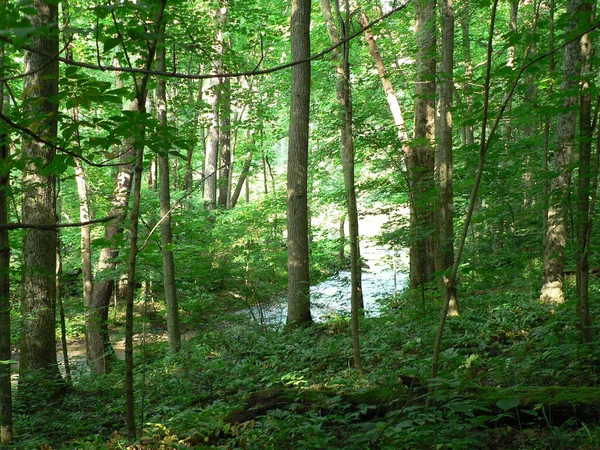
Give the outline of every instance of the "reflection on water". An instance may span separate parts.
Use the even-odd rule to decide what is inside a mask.
[[[408,253],[404,251],[397,255],[395,264],[391,252],[381,247],[372,246],[362,249],[362,256],[368,268],[363,268],[362,279],[363,300],[366,316],[377,317],[380,312],[380,304],[378,300],[392,296],[406,287],[408,279],[407,267]],[[351,276],[349,271],[342,271],[323,282],[311,287],[311,312],[313,319],[318,322],[325,320],[328,316],[341,314],[346,315],[350,314]],[[274,325],[281,325],[285,323],[287,312],[287,304],[284,302],[253,310],[253,315],[258,318],[262,315],[264,322]],[[394,272],[396,276],[396,285],[395,287]]]

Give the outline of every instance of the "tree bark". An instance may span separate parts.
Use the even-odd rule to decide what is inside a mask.
[[[10,313],[11,309],[10,298],[10,249],[8,229],[0,229],[0,360],[5,361],[11,360],[11,326]],[[13,429],[12,408],[11,364],[0,364],[0,443],[7,446],[12,440]],[[8,200],[10,193],[10,175],[8,135],[5,123],[0,124],[0,167],[4,168],[0,173],[0,225],[8,224]],[[0,42],[0,77],[4,77],[4,44]],[[0,112],[5,113],[4,85],[0,84]]]
[[[56,261],[55,254],[57,233],[28,228],[24,232],[22,253],[23,257],[22,286],[19,391],[36,395],[57,395],[62,388],[57,382],[61,377],[57,366],[55,329],[56,299]],[[24,79],[24,110],[29,119],[38,125],[38,134],[50,140],[56,139],[58,104],[55,99],[58,92],[58,62],[47,55],[58,55],[58,8],[56,3],[36,0],[32,3],[37,13],[30,18],[33,28],[48,28],[49,32],[32,37],[30,44],[36,51],[24,51],[24,72],[29,74]],[[56,150],[24,135],[22,151],[26,163],[22,177],[23,194],[22,219],[25,224],[56,225],[56,173],[40,170],[52,162]]]
[[[291,71],[291,88],[287,183],[288,301],[287,325],[299,325],[312,322],[310,307],[310,296],[308,236],[308,200],[307,195],[308,165],[310,86],[311,66],[309,61],[292,66]],[[311,0],[292,0],[292,12],[290,30],[292,61],[306,61],[310,55],[310,24]]]
[[[565,250],[567,239],[567,229],[569,194],[572,166],[574,159],[575,131],[577,119],[577,111],[576,106],[578,97],[572,93],[577,87],[577,78],[580,74],[581,52],[579,38],[564,46],[561,90],[564,94],[562,109],[557,122],[557,135],[558,145],[553,158],[553,170],[557,175],[551,180],[550,200],[544,252],[543,281],[540,298],[542,302],[549,304],[559,304],[564,302],[563,281]],[[568,0],[567,5],[567,12],[570,17],[569,28],[565,36],[570,37],[579,29],[580,21],[584,20],[581,15],[584,0]]]
[[[417,47],[414,116],[414,143],[410,148],[406,158],[409,189],[412,194],[410,213],[411,236],[410,241],[410,288],[420,288],[434,278],[434,260],[433,228],[434,220],[434,160],[433,141],[435,137],[435,76],[436,70],[435,1],[427,0],[417,0],[415,4],[415,34]]]
[[[175,270],[171,221],[170,181],[168,147],[161,148],[158,156],[160,181],[159,186],[161,226],[161,236],[163,275],[164,292],[167,311],[167,330],[170,349],[172,353],[178,352],[181,346],[177,292],[175,280]],[[166,83],[165,78],[158,78],[156,90],[157,110],[160,129],[166,132],[167,126]],[[158,71],[166,71],[165,58],[164,35],[164,28],[161,33],[161,41],[157,55],[156,67]],[[168,139],[164,138],[160,140],[166,147]]]
[[[459,314],[456,291],[456,287],[450,284],[448,277],[454,261],[453,193],[453,185],[452,172],[453,168],[452,115],[453,70],[454,66],[454,9],[453,0],[442,0],[441,48],[442,54],[440,81],[439,113],[437,125],[439,129],[439,137],[437,174],[440,190],[439,199],[440,203],[439,210],[439,243],[440,247],[437,252],[440,260],[445,297],[448,297],[449,307],[448,315],[454,316]]]

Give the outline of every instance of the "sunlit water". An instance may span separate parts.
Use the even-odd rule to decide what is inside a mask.
[[[394,264],[391,252],[381,247],[371,246],[363,248],[361,255],[365,261],[367,267],[363,268],[362,275],[362,286],[365,315],[369,317],[375,317],[379,315],[381,310],[380,300],[391,297],[400,292],[406,287],[408,279],[407,264],[407,252],[403,251],[397,256]],[[337,274],[311,288],[311,314],[314,320],[318,322],[326,320],[332,316],[349,315],[351,308],[350,304],[351,296],[351,276],[349,271],[342,271]],[[252,315],[259,321],[273,325],[281,325],[285,323],[287,312],[287,304],[284,299],[282,302],[260,308],[253,308]],[[394,271],[397,275],[394,282]]]

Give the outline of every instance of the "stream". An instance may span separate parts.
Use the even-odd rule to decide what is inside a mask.
[[[399,294],[406,286],[408,281],[408,253],[405,249],[396,256],[395,271],[391,252],[379,246],[365,245],[360,251],[366,265],[362,271],[362,285],[365,316],[370,317],[377,317],[380,313],[381,305],[379,300]],[[346,316],[350,314],[351,276],[349,271],[343,270],[328,279],[310,288],[311,300],[311,314],[315,322],[321,322],[336,316]],[[281,326],[285,323],[287,312],[287,301],[283,298],[280,302],[266,306],[253,308],[252,315],[261,322],[276,326]]]

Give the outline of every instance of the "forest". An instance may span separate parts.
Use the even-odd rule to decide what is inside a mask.
[[[10,449],[600,449],[600,349],[596,316],[600,313],[600,266],[597,201],[600,151],[598,67],[596,2],[591,0],[290,0],[3,0],[0,7],[0,447]]]

